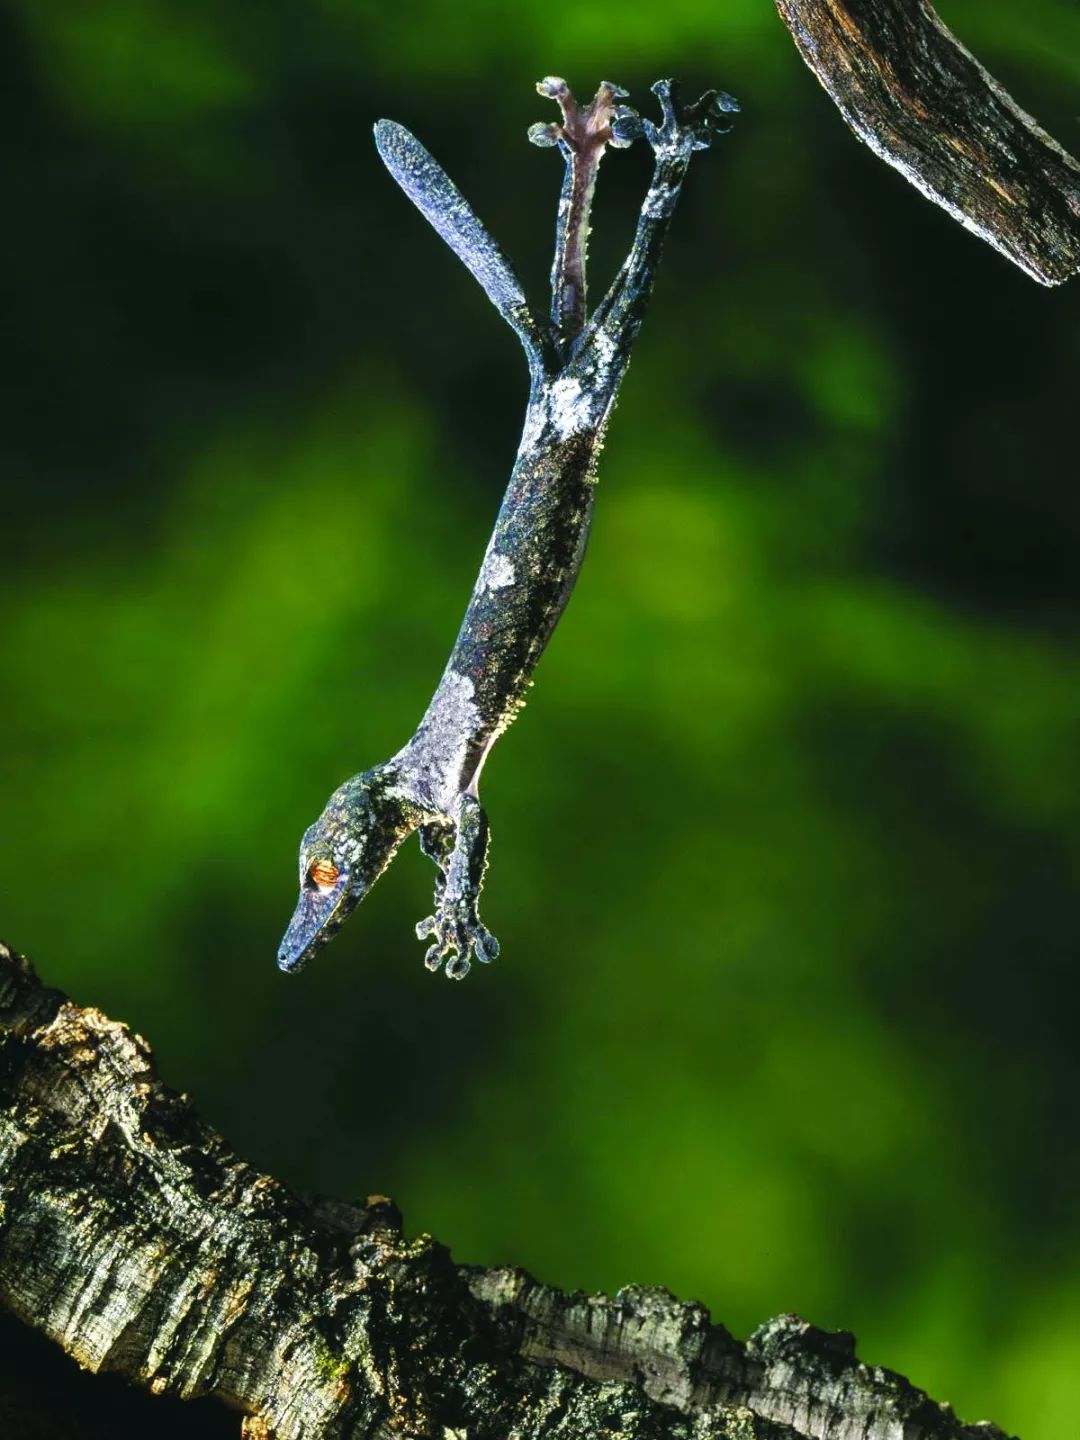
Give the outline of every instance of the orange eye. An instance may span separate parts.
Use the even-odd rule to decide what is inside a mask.
[[[309,875],[312,882],[321,888],[327,888],[333,886],[339,877],[340,871],[330,860],[317,860],[310,866]]]

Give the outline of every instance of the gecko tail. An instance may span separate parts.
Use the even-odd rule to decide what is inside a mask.
[[[374,126],[375,143],[381,159],[399,186],[483,288],[489,299],[519,337],[531,360],[541,358],[545,337],[529,307],[522,286],[509,261],[449,176],[411,132],[396,122],[382,118]]]

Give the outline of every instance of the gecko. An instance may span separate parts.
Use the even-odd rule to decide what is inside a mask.
[[[303,836],[299,851],[299,898],[277,955],[281,970],[298,971],[338,930],[413,832],[436,868],[434,911],[416,927],[418,939],[430,941],[424,964],[456,980],[499,954],[499,944],[478,916],[489,845],[489,823],[477,789],[489,752],[522,707],[532,673],[568,601],[582,564],[592,517],[598,458],[607,421],[649,301],[662,246],[693,154],[729,128],[738,104],[727,92],[712,90],[684,107],[672,79],[651,86],[660,108],[659,123],[639,115],[621,87],[604,81],[589,104],[578,104],[564,79],[549,76],[535,88],[559,106],[560,121],[532,125],[527,136],[536,145],[559,149],[565,165],[557,219],[549,317],[535,315],[509,262],[444,170],[407,129],[386,119],[374,126],[378,154],[396,182],[473,275],[520,340],[528,363],[529,390],[522,435],[508,485],[456,640],[432,700],[412,737],[392,758],[344,781]],[[653,151],[653,170],[628,255],[593,313],[587,311],[586,249],[597,170],[606,148],[624,149],[642,138]]]

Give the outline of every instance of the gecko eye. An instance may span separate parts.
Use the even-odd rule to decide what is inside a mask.
[[[313,861],[308,872],[310,882],[321,889],[327,889],[333,886],[339,878],[340,872],[338,868],[332,861],[325,859]]]

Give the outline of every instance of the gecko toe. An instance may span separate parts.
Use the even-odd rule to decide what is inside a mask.
[[[498,957],[500,949],[499,943],[492,933],[481,925],[477,924],[472,940],[473,949],[477,960],[483,963],[489,963]]]
[[[444,907],[418,924],[415,930],[419,939],[433,939],[424,956],[425,967],[434,972],[442,967],[449,979],[461,979],[470,971],[472,958],[483,963],[489,963],[498,956],[500,947],[496,939],[464,905]]]

